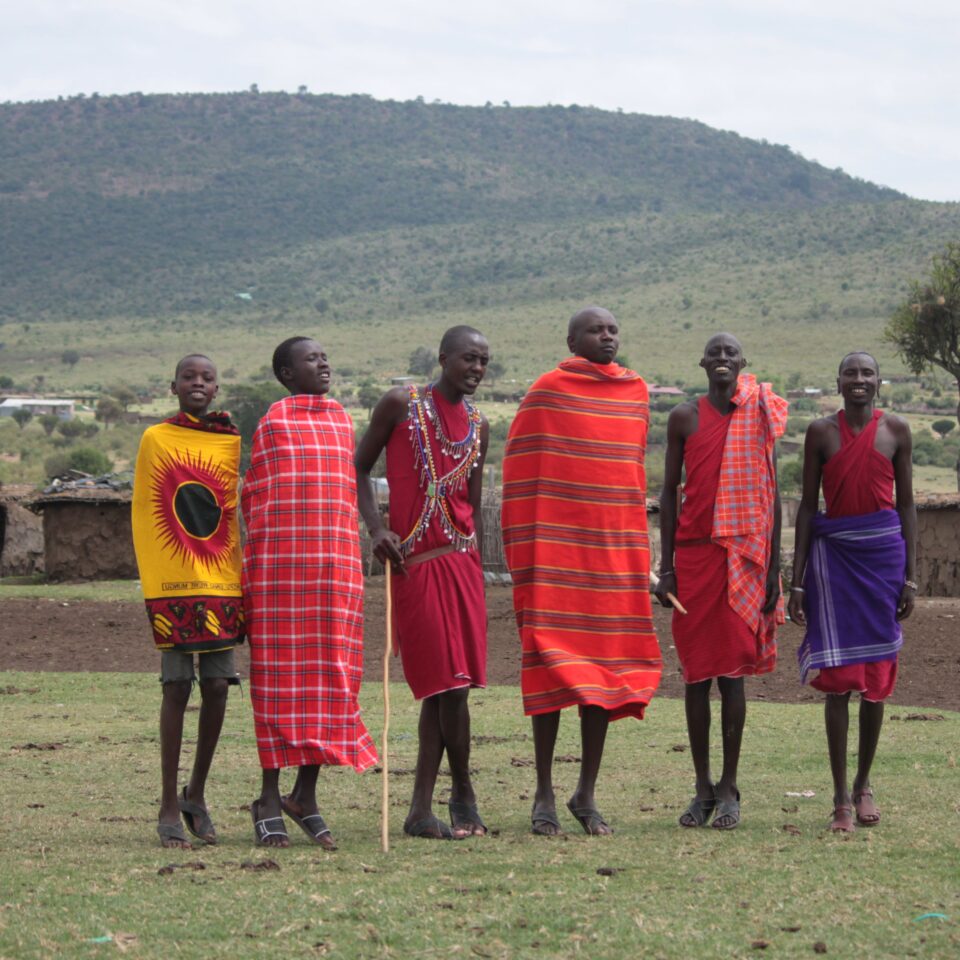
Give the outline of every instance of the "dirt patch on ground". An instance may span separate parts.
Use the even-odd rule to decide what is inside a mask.
[[[0,606],[3,630],[0,652],[1,670],[158,672],[158,658],[150,640],[145,611],[140,603],[5,599]],[[914,615],[907,621],[898,687],[890,702],[960,711],[960,644],[960,599],[919,599]],[[489,679],[492,684],[519,684],[520,656],[510,588],[493,586],[486,591],[489,622]],[[799,686],[795,657],[802,631],[787,623],[780,633],[780,667],[772,674],[747,682],[748,698],[776,702],[802,702],[820,699],[820,693]],[[366,599],[366,682],[377,682],[382,676],[384,594],[382,577],[368,580]],[[683,687],[675,652],[670,641],[669,612],[655,605],[655,620],[666,663],[659,696],[682,697]],[[248,653],[245,645],[239,650],[239,669],[244,677],[248,672]],[[393,680],[403,678],[399,662],[394,660],[391,670]]]

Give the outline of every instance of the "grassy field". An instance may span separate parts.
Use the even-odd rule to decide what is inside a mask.
[[[585,838],[564,810],[565,837],[550,841],[529,835],[533,751],[515,688],[492,689],[473,695],[476,785],[492,836],[455,844],[406,840],[399,835],[414,764],[416,711],[405,688],[394,687],[391,853],[378,850],[379,777],[332,769],[320,778],[321,805],[342,846],[338,853],[323,854],[296,831],[289,850],[271,853],[253,848],[247,804],[257,791],[258,772],[248,695],[233,696],[208,795],[222,844],[185,853],[160,850],[154,832],[158,790],[156,681],[148,675],[0,674],[5,772],[0,958],[103,957],[125,952],[137,957],[572,957],[716,957],[777,956],[952,957],[960,950],[957,843],[956,761],[960,715],[945,712],[940,722],[907,722],[910,708],[891,708],[874,777],[885,822],[847,838],[826,834],[830,789],[819,707],[751,704],[741,774],[745,820],[737,832],[681,831],[674,821],[690,795],[692,778],[680,702],[657,699],[642,724],[626,721],[612,727],[598,800],[617,832],[614,839]],[[578,773],[576,719],[569,713],[561,727],[556,780],[562,797],[572,790]],[[380,691],[369,689],[362,698],[373,734],[380,730]],[[813,799],[788,795],[812,789]]]

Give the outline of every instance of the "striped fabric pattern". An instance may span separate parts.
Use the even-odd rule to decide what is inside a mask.
[[[354,435],[351,419],[337,402],[320,396],[295,395],[276,402],[261,421],[254,436],[251,463],[242,492],[242,508],[248,531],[244,552],[243,583],[251,657],[250,685],[260,763],[264,769],[308,765],[347,765],[361,771],[376,763],[375,747],[360,717],[358,697],[362,671],[363,582],[360,559],[353,451]]]
[[[768,614],[762,612],[766,591],[766,574],[770,560],[770,545],[776,490],[773,446],[786,429],[788,406],[787,401],[773,393],[770,383],[758,384],[754,375],[741,373],[732,403],[737,407],[731,416],[719,478],[712,539],[727,549],[728,565],[728,594],[730,605],[757,635],[760,649],[759,659],[775,655],[776,627],[785,621],[783,597],[779,598],[775,610]]]
[[[597,705],[611,711],[611,720],[624,716],[641,717],[659,682],[662,665],[651,616],[644,460],[649,415],[646,384],[637,374],[613,364],[599,365],[573,357],[539,379],[523,399],[509,434],[504,458],[502,519],[505,556],[514,581],[514,603],[522,645],[522,689],[525,713],[532,716],[572,706]]]

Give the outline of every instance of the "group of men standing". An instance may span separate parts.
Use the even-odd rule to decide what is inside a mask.
[[[231,591],[245,616],[223,646],[248,636],[251,647],[251,694],[264,783],[251,807],[257,843],[286,847],[285,815],[324,848],[336,845],[316,803],[317,776],[322,765],[372,766],[377,755],[359,714],[363,589],[357,533],[357,508],[393,583],[395,632],[406,680],[421,705],[416,775],[404,833],[436,840],[486,834],[470,774],[469,690],[486,684],[486,616],[481,561],[481,488],[489,425],[472,400],[490,359],[488,342],[475,328],[447,330],[439,348],[440,377],[431,385],[392,388],[380,401],[354,454],[353,424],[329,391],[330,367],[322,346],[310,338],[292,338],[276,348],[273,370],[291,395],[272,406],[257,428],[241,500],[247,529],[241,588]],[[645,466],[649,414],[647,386],[638,374],[616,363],[620,330],[610,311],[590,306],[571,318],[566,342],[572,356],[538,379],[523,398],[508,435],[503,464],[502,527],[521,645],[523,711],[532,718],[537,780],[530,825],[535,835],[561,833],[551,772],[561,710],[579,709],[582,747],[579,783],[565,805],[586,834],[612,834],[594,796],[609,721],[642,716],[659,683],[663,666],[652,620]],[[678,405],[669,416],[657,598],[673,612],[673,634],[686,686],[686,713],[697,788],[679,824],[731,829],[741,822],[737,770],[746,710],[743,677],[775,669],[777,625],[785,620],[780,585],[780,513],[775,444],[786,428],[787,403],[744,371],[746,361],[737,338],[721,333],[709,339],[700,362],[707,376],[707,395]],[[834,831],[879,822],[869,778],[885,700],[894,687],[901,621],[913,608],[915,524],[910,477],[910,433],[904,421],[874,409],[880,374],[871,356],[855,352],[841,362],[838,383],[845,409],[808,428],[790,605],[791,619],[807,626],[799,665],[827,695],[827,731],[834,782]],[[179,815],[197,838],[216,841],[202,793],[212,745],[181,794],[176,782],[183,714],[167,700],[186,703],[190,682],[169,680],[165,670],[162,745],[164,790],[159,829],[164,845],[186,846]],[[211,577],[163,579],[177,597],[146,596],[158,646],[191,659],[221,620],[203,621]],[[179,428],[207,435],[211,394],[179,386],[185,364],[199,384],[210,380],[206,357],[181,360],[172,389],[182,401]],[[152,478],[148,441],[138,461],[142,518],[137,546],[142,569],[168,487]],[[854,690],[861,693],[859,768],[850,791],[846,778],[847,701]],[[200,480],[199,512],[235,528],[235,498]],[[710,768],[710,686],[715,677],[721,696],[723,771],[715,782]],[[193,610],[188,631],[158,630],[157,603]],[[433,813],[433,790],[445,752],[452,778],[447,818]],[[384,451],[390,496],[388,518],[381,516],[369,477]],[[299,768],[293,790],[281,797],[278,775],[287,765]],[[189,565],[193,553],[181,521],[173,548]],[[220,567],[236,560],[239,540],[228,533]],[[217,559],[199,549],[198,571],[217,569]],[[209,688],[202,655],[200,672],[205,711]],[[181,455],[180,469],[211,459]],[[821,481],[828,510],[817,514]]]

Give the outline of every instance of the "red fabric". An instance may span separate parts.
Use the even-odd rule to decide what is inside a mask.
[[[476,548],[456,551],[408,567],[408,576],[395,575],[392,580],[395,633],[406,679],[416,700],[463,686],[482,687],[486,685],[487,619],[481,561]],[[426,497],[425,483],[415,462],[410,418],[394,428],[386,449],[391,529],[403,538],[415,527]],[[447,438],[455,440],[465,436],[470,426],[464,404],[452,405],[434,390],[433,402]],[[455,527],[470,536],[474,531],[473,511],[469,501],[466,482],[449,489],[446,500]],[[442,528],[438,511],[414,547],[411,558],[451,542]],[[449,473],[463,459],[444,453],[435,437],[428,434],[433,460],[440,475]]]
[[[832,518],[861,515],[894,508],[894,469],[891,461],[875,449],[876,431],[884,411],[874,410],[872,420],[857,434],[852,433],[843,410],[837,413],[841,444],[840,450],[825,463],[822,470],[822,484],[827,516]],[[868,701],[881,702],[894,693],[898,670],[897,659],[824,668],[810,682],[811,686],[825,693],[839,694],[859,691]]]
[[[841,409],[837,415],[842,448],[823,465],[822,482],[827,516],[832,518],[861,515],[881,510],[894,508],[894,473],[892,461],[874,449],[878,423],[884,412],[875,410],[871,421],[855,436],[846,421],[844,413]]]
[[[360,771],[376,763],[375,746],[362,722],[357,699],[362,675],[362,583],[353,459],[354,434],[352,422],[338,402],[319,396],[295,395],[274,403],[255,432],[250,465],[242,492],[242,506],[248,533],[244,552],[243,583],[251,657],[250,685],[260,763],[264,769],[309,765],[349,765]]]
[[[678,523],[674,559],[678,598],[689,613],[685,616],[674,610],[672,632],[686,683],[695,683],[718,676],[734,677],[772,672],[776,663],[776,644],[761,644],[757,634],[730,604],[728,593],[728,557],[726,548],[711,541],[717,490],[732,415],[722,415],[706,397],[701,397],[698,406],[698,428],[684,444],[684,462],[686,473],[683,504]]]
[[[662,663],[651,617],[644,461],[648,423],[647,386],[637,374],[613,364],[599,365],[574,357],[538,379],[525,396],[509,432],[504,459],[502,519],[505,554],[514,582],[514,602],[523,650],[521,682],[526,715],[544,714],[570,706],[597,705],[609,711],[611,720],[626,716],[641,717],[660,680]]]

